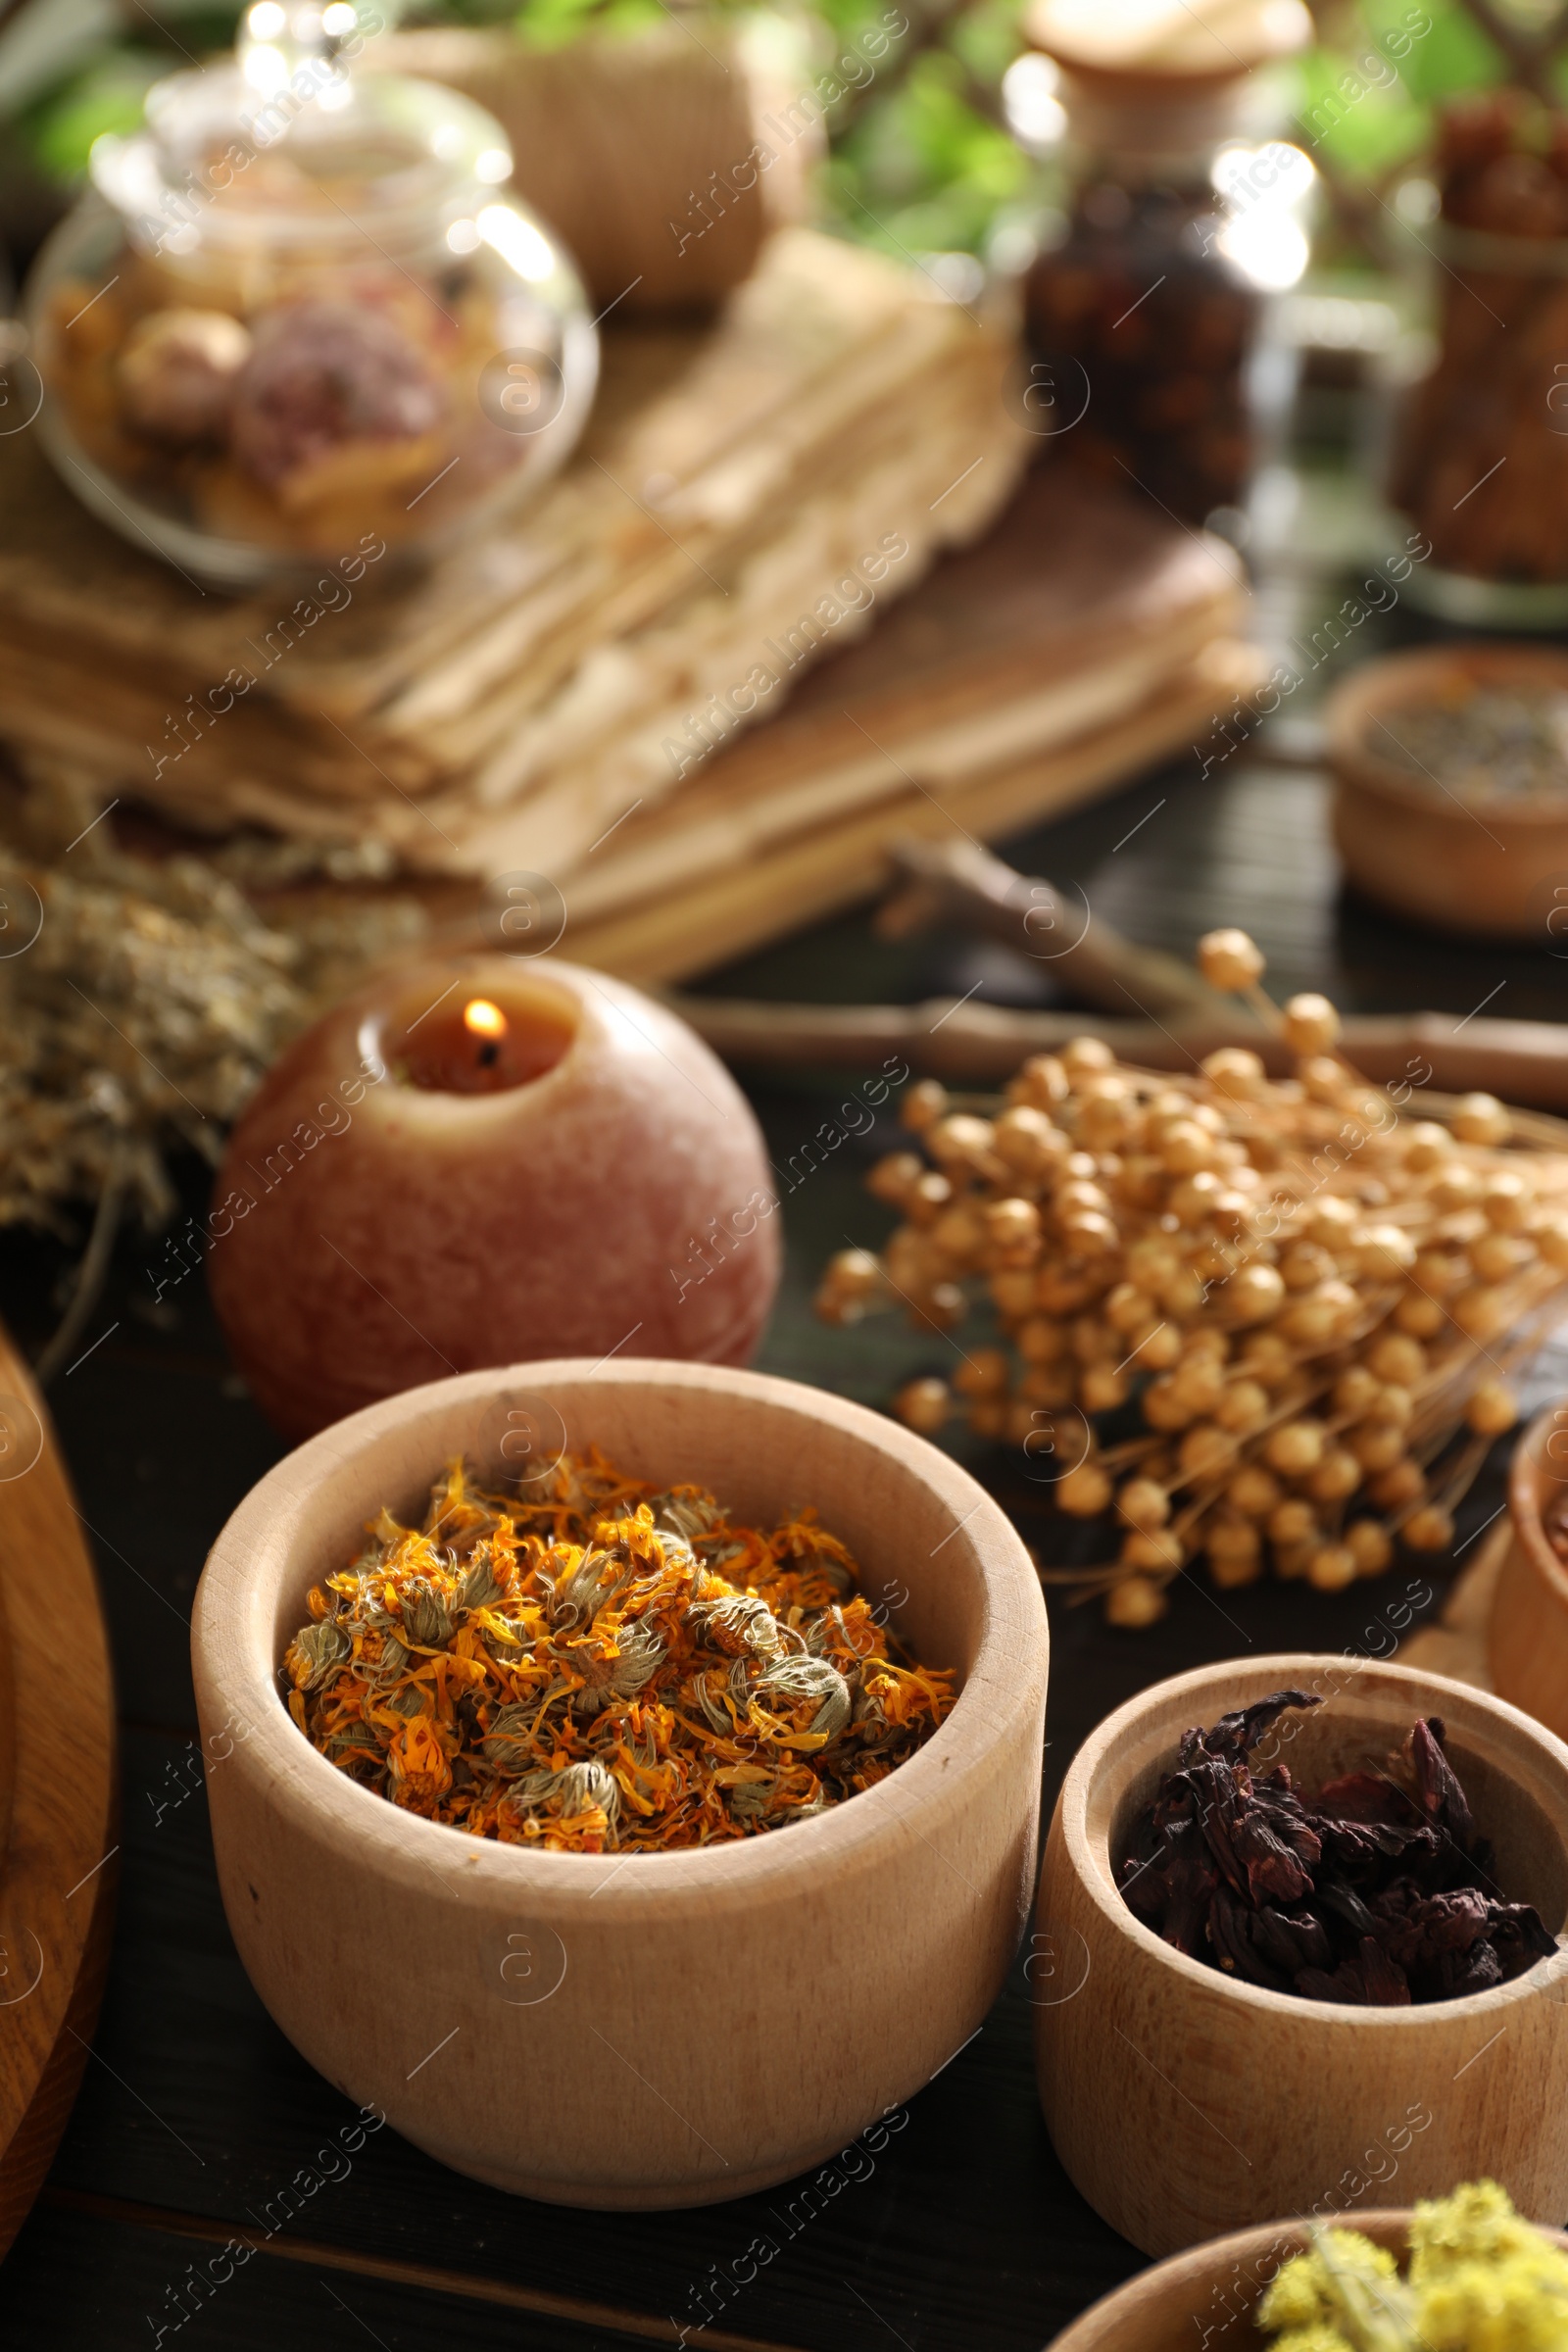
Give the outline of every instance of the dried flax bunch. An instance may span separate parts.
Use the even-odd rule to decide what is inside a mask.
[[[781,1828],[871,1787],[913,1753],[952,1709],[953,1676],[902,1663],[857,1584],[854,1560],[808,1510],[768,1533],[736,1525],[709,1493],[686,1485],[662,1493],[620,1476],[593,1450],[564,1463],[534,1501],[483,1492],[461,1461],[434,1485],[423,1530],[406,1529],[383,1509],[359,1561],[310,1595],[312,1619],[289,1647],[283,1670],[294,1722],[334,1764],[404,1808],[477,1836],[570,1851],[645,1851],[705,1844]]]
[[[1508,1378],[1568,1306],[1568,1161],[1553,1122],[1510,1113],[1488,1095],[1434,1102],[1444,1118],[1406,1115],[1337,1054],[1338,1012],[1315,994],[1274,1006],[1259,988],[1264,959],[1245,933],[1222,930],[1200,942],[1199,963],[1211,984],[1245,995],[1297,1056],[1294,1077],[1271,1082],[1254,1053],[1228,1047],[1178,1078],[1122,1065],[1090,1037],[1025,1062],[991,1116],[954,1103],[933,1080],[909,1089],[902,1115],[926,1149],[884,1157],[868,1181],[904,1219],[880,1255],[853,1249],[830,1261],[816,1304],[830,1322],[904,1302],[925,1327],[954,1327],[984,1283],[1012,1348],[969,1350],[952,1382],[915,1380],[895,1400],[904,1419],[931,1435],[960,1408],[980,1435],[1020,1447],[1062,1513],[1106,1524],[1108,1559],[1044,1576],[1102,1595],[1112,1623],[1142,1627],[1164,1614],[1168,1583],[1201,1553],[1217,1586],[1239,1587],[1273,1569],[1330,1592],[1387,1568],[1397,1541],[1419,1552],[1447,1547],[1455,1510],[1493,1441],[1518,1418]]]

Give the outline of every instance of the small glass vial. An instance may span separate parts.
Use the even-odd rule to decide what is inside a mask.
[[[1269,279],[1249,251],[1263,217],[1248,221],[1248,207],[1262,195],[1246,180],[1222,203],[1215,171],[1244,140],[1256,112],[1252,68],[1300,44],[1310,31],[1294,0],[1227,14],[1223,41],[1197,15],[1151,6],[1117,14],[1079,0],[1042,0],[1024,19],[1029,39],[1054,64],[1065,122],[1062,198],[1023,284],[1033,392],[1025,399],[1053,413],[1046,447],[1066,451],[1087,471],[1143,491],[1186,522],[1243,505],[1254,452],[1248,376]],[[1293,222],[1285,223],[1300,250],[1294,267],[1304,265],[1305,246]]]
[[[503,186],[513,168],[505,133],[481,107],[434,83],[350,72],[329,44],[308,49],[252,38],[232,61],[172,76],[149,91],[143,131],[94,145],[88,192],[42,249],[27,288],[24,315],[45,392],[39,429],[62,477],[105,522],[195,577],[238,588],[356,550],[372,536],[391,549],[426,553],[531,493],[563,464],[584,423],[597,380],[598,343],[575,270],[557,242]],[[247,14],[252,32],[270,15],[286,25],[285,9],[264,0]],[[310,10],[316,24],[355,13]]]

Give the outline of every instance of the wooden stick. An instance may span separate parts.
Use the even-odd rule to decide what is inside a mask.
[[[968,923],[1043,963],[1089,1004],[1124,1016],[1140,1010],[1156,1019],[1174,1015],[1235,1020],[1234,1006],[1187,964],[1159,951],[1142,948],[1092,916],[1086,900],[1081,906],[1043,879],[1023,876],[972,840],[947,838],[933,841],[906,834],[889,845],[889,859],[902,881],[879,909],[872,925],[882,938],[901,939],[944,920]]]
[[[944,998],[907,1005],[813,1005],[673,995],[665,999],[726,1060],[771,1066],[862,1067],[897,1054],[914,1069],[963,1083],[1005,1080],[1029,1054],[1055,1051],[1074,1036],[1100,1036],[1126,1061],[1156,1069],[1191,1070],[1205,1054],[1222,1046],[1246,1046],[1258,1053],[1273,1075],[1288,1075],[1295,1063],[1290,1050],[1244,1019],[1151,1021],[1118,1018],[1100,1012],[1032,1012]],[[1452,1093],[1486,1090],[1506,1101],[1568,1112],[1568,1025],[1473,1017],[1461,1026],[1448,1014],[1419,1013],[1347,1017],[1342,1048],[1368,1079],[1381,1085],[1401,1079]]]

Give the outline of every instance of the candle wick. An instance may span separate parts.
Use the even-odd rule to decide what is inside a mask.
[[[487,1040],[479,1047],[477,1058],[480,1068],[489,1068],[495,1064],[499,1055],[499,1046],[495,1040]]]

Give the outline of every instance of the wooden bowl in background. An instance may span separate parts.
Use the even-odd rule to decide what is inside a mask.
[[[980,2025],[1000,1988],[1028,1912],[1035,1866],[1048,1644],[1044,1599],[1026,1549],[1000,1508],[944,1453],[888,1420],[821,1392],[756,1374],[676,1362],[566,1360],[466,1375],[393,1396],[321,1433],[274,1468],[236,1510],[208,1558],[193,1618],[194,1672],[208,1770],[213,1838],[223,1901],[244,1965],[281,2030],[331,2082],[441,2161],[504,2188],[560,2202],[608,2208],[686,2205],[744,2195],[817,2164],[928,2081]],[[279,1697],[278,1669],[314,1583],[351,1558],[382,1502],[414,1514],[445,1462],[462,1452],[505,1476],[519,1456],[511,1433],[538,1458],[594,1444],[636,1476],[705,1484],[753,1519],[810,1502],[860,1561],[864,1585],[922,1661],[959,1668],[962,1687],[951,1716],[924,1748],[880,1784],[807,1823],[720,1847],[624,1857],[532,1851],[474,1838],[404,1812],[341,1775],[301,1736]]]
[[[1478,643],[1429,648],[1366,662],[1351,672],[1331,696],[1326,712],[1330,760],[1336,777],[1333,833],[1348,878],[1370,899],[1399,914],[1447,930],[1484,937],[1528,936],[1568,951],[1568,797],[1527,805],[1490,804],[1473,810],[1452,794],[1395,763],[1379,748],[1399,708],[1450,685],[1456,676],[1491,684],[1568,689],[1568,652],[1544,646]]]
[[[1568,1571],[1544,1533],[1544,1509],[1568,1484],[1568,1404],[1544,1408],[1521,1437],[1513,1454],[1509,1480],[1510,1542],[1497,1574],[1488,1636],[1488,1664],[1498,1694],[1533,1716],[1560,1738],[1568,1738]]]
[[[1413,2199],[1484,2175],[1500,2180],[1528,2219],[1555,2224],[1568,2209],[1568,2038],[1561,2005],[1568,1984],[1562,1955],[1480,1995],[1399,2009],[1339,2006],[1247,1985],[1162,1942],[1125,1904],[1113,1876],[1137,1815],[1175,1761],[1182,1733],[1289,1686],[1321,1692],[1328,1703],[1277,1726],[1278,1755],[1306,1787],[1347,1769],[1383,1762],[1420,1715],[1440,1715],[1482,1831],[1497,1848],[1496,1881],[1511,1898],[1534,1901],[1553,1935],[1568,1919],[1568,1748],[1513,1707],[1446,1678],[1353,1657],[1287,1655],[1208,1666],[1145,1690],[1102,1724],[1072,1762],[1050,1833],[1041,1886],[1036,1948],[1049,1948],[1063,1995],[1037,2007],[1037,2060],[1042,2102],[1055,2148],[1076,2186],[1102,2216],[1144,2251],[1159,2255],[1282,2213],[1309,2214],[1353,2175]]]
[[[1298,2220],[1286,2220],[1201,2244],[1155,2266],[1098,2302],[1053,2341],[1047,2352],[1197,2352],[1213,2345],[1221,2352],[1255,2352],[1262,2340],[1250,2312],[1279,2268],[1308,2243],[1308,2228]],[[1413,2211],[1406,2208],[1355,2214],[1326,2213],[1323,2218],[1336,2227],[1348,2228],[1404,2257]],[[1567,2250],[1568,2237],[1552,2230],[1543,2233]]]

